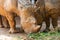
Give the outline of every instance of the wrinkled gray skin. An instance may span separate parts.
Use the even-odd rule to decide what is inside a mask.
[[[46,30],[48,30],[57,31],[58,29],[57,25],[58,27],[57,19],[58,21],[58,16],[60,13],[60,0],[37,0],[36,5],[38,7],[40,7],[40,13],[44,13],[43,14],[44,17],[43,17],[46,23]],[[49,29],[50,23],[50,18],[53,20],[51,21],[54,29]]]

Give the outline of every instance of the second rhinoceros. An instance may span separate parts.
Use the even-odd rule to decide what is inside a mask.
[[[60,13],[60,0],[37,0],[36,5],[37,7],[40,7],[40,12],[43,13],[43,17],[46,23],[46,30],[50,30],[49,27],[50,26],[50,17],[52,21],[53,28],[55,28],[53,30],[55,30],[55,31],[59,28],[57,26],[58,26],[58,22],[57,21],[58,21],[58,17]],[[52,29],[51,30],[52,30]]]

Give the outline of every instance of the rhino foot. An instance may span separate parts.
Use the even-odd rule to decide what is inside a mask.
[[[18,30],[14,29],[10,29],[9,32],[11,34],[20,32]]]

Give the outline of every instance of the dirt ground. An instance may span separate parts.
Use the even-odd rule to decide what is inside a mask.
[[[9,28],[0,28],[0,40],[21,40],[23,37],[23,40],[28,36],[24,33],[20,33],[22,32],[19,33],[11,34],[8,33]],[[15,18],[17,19],[16,21],[17,25],[15,26],[19,28],[20,24],[19,26],[20,22],[19,24],[19,18]],[[58,28],[60,25],[60,18],[58,21]],[[41,28],[45,28],[45,23],[43,21],[43,27]],[[49,26],[52,27],[52,25]],[[21,39],[18,38],[21,37]],[[12,37],[13,37],[13,38],[12,39]]]

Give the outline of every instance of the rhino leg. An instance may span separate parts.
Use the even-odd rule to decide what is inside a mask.
[[[3,26],[2,22],[2,18],[0,14],[0,28],[4,27]]]
[[[3,24],[5,28],[9,28],[9,24],[6,18],[2,16],[2,18]]]
[[[57,14],[53,14],[55,15],[52,15],[52,24],[55,31],[58,31],[58,24],[57,20],[58,22],[58,18]]]
[[[49,26],[50,28],[50,18],[48,17],[45,18],[46,27],[45,31],[50,31]]]
[[[9,33],[14,33],[18,32],[16,29],[14,21],[13,15],[8,14],[10,15],[8,16],[7,14],[7,17],[6,17],[10,25],[10,28]]]

